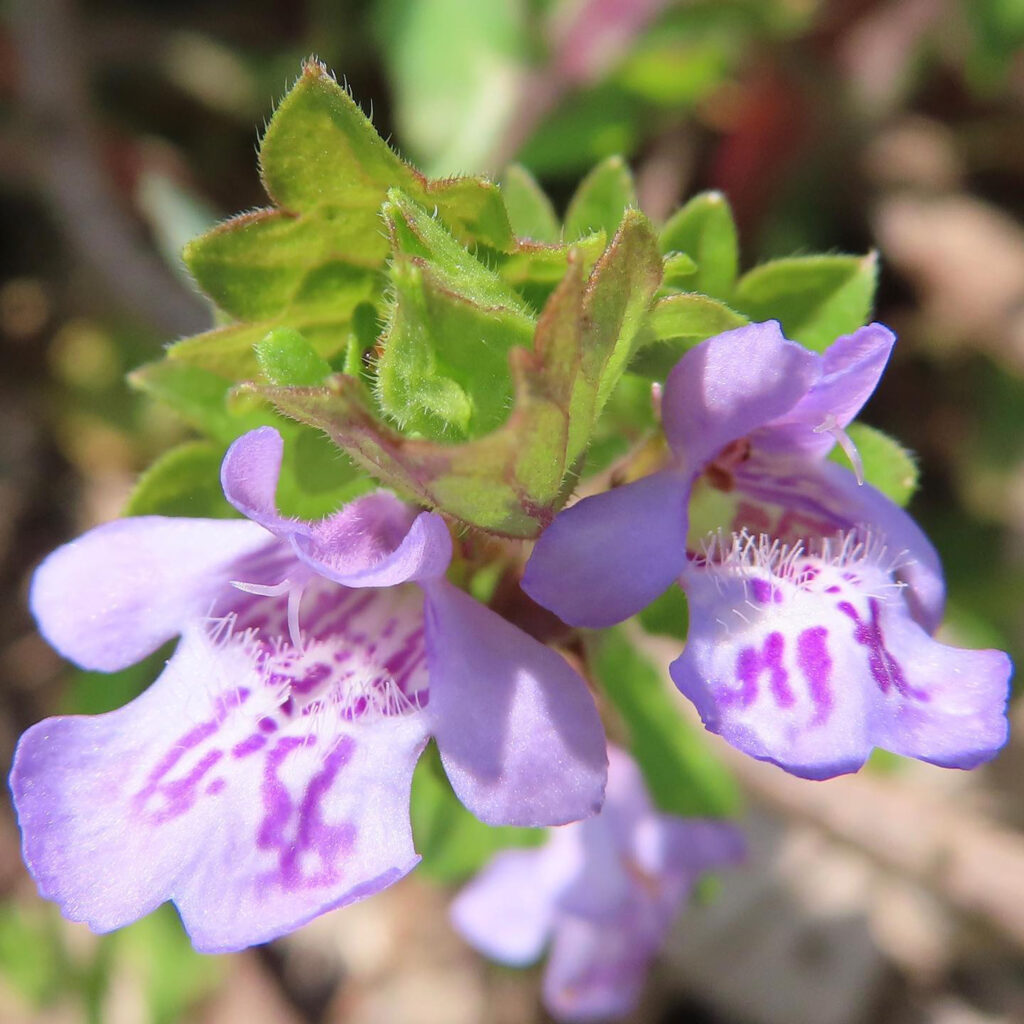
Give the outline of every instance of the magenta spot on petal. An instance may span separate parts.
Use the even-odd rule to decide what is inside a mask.
[[[191,809],[198,795],[198,789],[204,778],[223,756],[224,752],[218,749],[208,750],[183,778],[165,780],[165,776],[174,768],[190,748],[180,747],[171,750],[150,774],[146,785],[134,796],[133,803],[135,810],[151,824],[158,825],[177,817]],[[204,739],[214,731],[201,726],[189,732],[183,740],[199,735]],[[163,798],[163,806],[151,807],[152,802]],[[193,747],[202,740],[191,743]]]
[[[739,691],[731,691],[723,695],[724,703],[731,703],[737,698],[744,708],[749,706],[757,698],[759,677],[766,671],[769,675],[769,685],[777,705],[781,707],[790,707],[794,702],[794,696],[788,685],[788,673],[782,662],[785,644],[783,634],[776,631],[767,635],[761,652],[751,645],[742,649],[737,657],[736,675],[741,684]]]
[[[249,736],[235,745],[232,749],[231,753],[234,758],[243,758],[259,750],[264,747],[267,741],[266,736],[256,733]]]
[[[837,585],[831,585],[826,588],[826,593],[832,594],[841,593],[843,589]]]
[[[216,795],[225,789],[226,785],[226,779],[219,777],[212,780],[206,787],[206,793],[210,795]]]
[[[265,733],[272,733],[278,730],[278,724],[273,718],[266,716],[262,716],[257,723],[260,730]]]
[[[301,678],[292,681],[292,689],[301,695],[306,695],[311,693],[332,675],[330,665],[318,663],[310,667]]]
[[[816,707],[816,711],[812,724],[821,724],[827,720],[833,708],[833,696],[830,686],[830,680],[833,664],[827,645],[828,630],[824,627],[819,626],[806,629],[799,635],[797,642],[797,663],[808,684],[811,698]]]
[[[354,823],[328,824],[323,820],[322,806],[339,773],[350,759],[356,745],[352,737],[344,736],[325,758],[322,767],[309,781],[297,806],[278,774],[283,763],[304,741],[294,737],[281,738],[268,754],[261,791],[266,814],[257,834],[257,844],[261,849],[277,851],[278,870],[265,878],[265,882],[277,884],[288,890],[332,884],[343,872],[343,861],[355,841],[356,831]],[[310,870],[310,861],[316,861],[316,870]]]
[[[869,601],[870,622],[865,623],[851,603],[846,601],[839,602],[838,609],[854,622],[854,641],[867,649],[869,671],[882,692],[886,694],[894,687],[900,695],[927,702],[931,696],[926,692],[910,686],[900,663],[886,646],[880,623],[880,603],[873,597]]]
[[[766,604],[771,602],[774,588],[767,581],[760,579],[753,579],[750,584],[752,593],[754,600],[761,604]]]

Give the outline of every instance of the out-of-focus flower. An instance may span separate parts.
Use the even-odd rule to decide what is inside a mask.
[[[604,734],[587,687],[563,659],[445,581],[452,543],[444,522],[381,492],[358,499],[320,523],[297,522],[278,515],[274,499],[283,447],[278,432],[264,427],[236,441],[221,469],[225,494],[248,520],[130,518],[99,527],[50,555],[34,577],[31,604],[44,634],[60,652],[85,667],[109,671],[129,666],[180,632],[181,642],[160,678],[139,698],[109,715],[47,719],[28,730],[19,743],[11,776],[28,866],[43,895],[98,932],[120,927],[172,899],[198,950],[230,951],[271,939],[327,910],[373,894],[406,874],[417,863],[408,816],[412,770],[430,735],[436,739],[453,788],[468,808],[488,823],[538,826],[577,820],[599,809],[606,773]]]
[[[544,981],[544,1002],[554,1017],[568,1021],[596,1020],[627,1013],[639,997],[651,959],[657,954],[678,911],[701,872],[742,858],[745,847],[739,830],[728,823],[660,814],[653,808],[638,768],[627,754],[610,747],[608,789],[602,813],[588,820],[553,830],[547,843],[539,849],[508,851],[498,854],[482,873],[459,894],[452,906],[452,921],[466,940],[489,957],[519,967],[535,961],[550,940],[551,950]]]
[[[843,431],[875,388],[895,339],[889,330],[875,323],[839,339],[821,356],[789,342],[775,321],[741,328],[704,341],[685,355],[670,373],[663,394],[663,423],[673,457],[665,469],[626,486],[584,500],[560,514],[538,542],[522,584],[532,597],[573,625],[604,626],[637,612],[677,579],[689,598],[690,625],[686,648],[670,669],[677,685],[696,705],[707,728],[747,753],[811,779],[857,770],[875,746],[949,767],[969,768],[992,757],[1006,740],[1005,706],[1011,665],[1002,651],[961,651],[930,639],[943,614],[944,590],[938,557],[925,536],[905,512],[861,479],[860,459]],[[837,441],[847,450],[857,474],[825,457]]]

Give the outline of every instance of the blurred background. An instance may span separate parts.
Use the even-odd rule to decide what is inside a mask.
[[[402,154],[432,175],[499,170],[513,158],[528,165],[560,204],[594,161],[616,152],[629,157],[645,211],[659,220],[696,189],[725,190],[739,221],[746,267],[772,256],[814,251],[881,252],[878,316],[901,335],[891,369],[863,417],[918,453],[923,488],[911,507],[943,553],[951,592],[946,642],[1003,647],[1021,659],[1024,632],[1024,0],[220,0],[1,0],[0,28],[0,758],[5,774],[18,733],[47,713],[114,708],[156,674],[152,664],[111,678],[69,671],[35,633],[25,605],[29,574],[45,552],[91,525],[117,515],[139,471],[187,430],[170,414],[130,392],[123,375],[176,337],[204,328],[211,315],[177,260],[181,244],[221,217],[265,203],[254,159],[259,130],[310,53],[326,61]],[[1024,742],[1018,734],[997,762],[969,775],[879,761],[867,773],[825,785],[799,782],[766,765],[731,760],[748,796],[752,860],[684,915],[635,1021],[738,1024],[1008,1024],[1024,1020]],[[120,933],[99,939],[40,902],[21,865],[13,813],[0,806],[0,1021],[117,1024],[351,1022],[371,1024],[525,1024],[546,1019],[536,1000],[537,975],[484,965],[447,928],[444,891],[415,878],[262,949],[216,958],[194,955],[169,908]]]

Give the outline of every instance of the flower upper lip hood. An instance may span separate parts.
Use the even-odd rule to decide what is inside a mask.
[[[602,1020],[629,1012],[638,997],[651,959],[657,954],[679,909],[701,872],[742,860],[745,852],[743,837],[736,825],[723,821],[683,818],[658,812],[652,805],[638,767],[625,752],[610,746],[608,794],[603,811],[595,818],[554,830],[547,843],[538,849],[501,852],[457,897],[450,912],[455,927],[471,945],[498,961],[521,967],[537,959],[550,939],[551,954],[544,980],[544,1002],[555,1019],[570,1021]]]
[[[874,323],[836,341],[820,356],[784,338],[777,322],[750,325],[709,339],[686,353],[669,374],[662,399],[663,424],[672,455],[666,468],[634,483],[585,499],[561,513],[536,545],[522,583],[529,595],[573,625],[604,627],[634,614],[677,580],[688,596],[690,625],[685,650],[670,668],[675,684],[696,706],[706,726],[740,749],[804,777],[823,778],[858,769],[875,746],[949,767],[969,768],[993,756],[1005,741],[1010,660],[1000,651],[961,651],[931,639],[943,613],[944,587],[938,555],[923,533],[901,508],[826,455],[863,404],[877,383],[895,339],[889,329]]]
[[[527,594],[572,625],[598,628],[616,623],[641,610],[679,578],[687,563],[690,497],[696,480],[730,444],[747,439],[749,454],[815,467],[833,493],[830,514],[835,531],[864,523],[882,525],[893,549],[910,553],[907,574],[923,625],[932,631],[941,619],[944,595],[940,563],[932,545],[908,516],[872,487],[858,488],[851,472],[823,461],[836,440],[831,433],[815,430],[830,416],[837,429],[847,426],[873,391],[895,343],[891,330],[875,323],[837,341],[821,356],[785,339],[776,320],[728,331],[696,346],[677,363],[666,381],[662,402],[663,425],[672,456],[669,465],[660,472],[580,502],[562,512],[539,540],[522,581]]]
[[[328,910],[379,891],[416,865],[408,811],[412,770],[430,736],[436,740],[453,789],[471,811],[492,824],[543,825],[575,820],[598,811],[607,770],[603,732],[592,697],[565,660],[453,586],[444,577],[451,554],[450,534],[438,515],[415,511],[384,491],[359,498],[319,524],[281,517],[273,502],[283,445],[277,432],[263,427],[235,441],[221,468],[225,494],[247,520],[196,520],[144,516],[103,525],[53,553],[37,570],[30,599],[41,630],[61,653],[86,667],[112,671],[132,664],[176,635],[183,637],[159,680],[129,705],[103,716],[51,718],[29,729],[19,742],[11,778],[29,868],[44,895],[58,902],[66,915],[103,932],[121,926],[172,898],[199,950],[216,953],[271,939]]]

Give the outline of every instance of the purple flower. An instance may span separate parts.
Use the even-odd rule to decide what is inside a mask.
[[[457,897],[452,907],[452,922],[465,939],[490,958],[520,967],[536,960],[550,939],[551,949],[543,990],[545,1004],[555,1018],[568,1021],[594,1020],[628,1013],[640,994],[648,966],[661,947],[675,917],[701,871],[741,859],[745,848],[738,828],[722,822],[674,817],[654,811],[638,768],[628,755],[613,747],[609,749],[608,793],[602,812],[594,818],[554,830],[543,848],[502,852]]]
[[[142,517],[103,525],[53,553],[36,573],[30,598],[42,632],[61,653],[88,668],[110,671],[128,666],[179,633],[182,639],[156,684],[124,708],[98,717],[61,717],[40,722],[21,737],[11,777],[28,867],[44,896],[57,902],[66,916],[101,932],[123,926],[169,899],[176,903],[197,950],[226,952],[271,939],[326,911],[380,891],[416,866],[408,808],[412,770],[430,735],[435,738],[454,790],[484,822],[536,826],[580,819],[600,808],[606,771],[604,739],[596,708],[583,682],[557,655],[445,581],[452,541],[440,516],[416,512],[382,491],[359,499],[318,524],[281,518],[273,502],[283,446],[277,431],[265,427],[241,437],[228,451],[221,474],[226,496],[251,522]]]
[[[939,560],[928,540],[906,513],[848,469],[824,458],[838,439],[860,470],[856,453],[843,431],[875,388],[895,340],[888,328],[874,323],[838,340],[821,356],[785,339],[775,321],[726,332],[695,347],[674,366],[663,392],[663,424],[672,455],[665,469],[634,483],[584,500],[560,514],[538,543],[522,584],[532,597],[573,625],[604,626],[636,613],[677,579],[688,595],[691,623],[684,653],[670,666],[674,681],[699,710],[706,727],[752,756],[778,764],[797,775],[819,779],[858,769],[875,746],[944,766],[969,768],[992,757],[1007,739],[1005,708],[1011,664],[1003,652],[959,650],[930,639],[942,616],[944,590]]]

